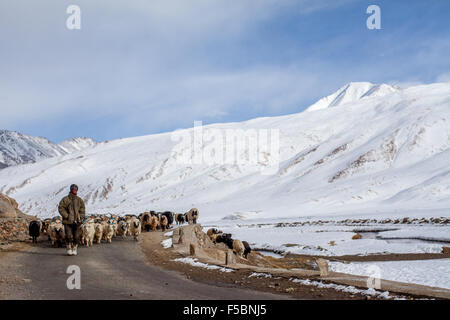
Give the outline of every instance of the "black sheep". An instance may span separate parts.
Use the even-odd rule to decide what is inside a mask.
[[[233,249],[233,239],[231,237],[232,235],[228,233],[226,233],[219,235],[216,239],[216,243],[221,243],[221,242],[226,244],[229,248],[229,249]]]
[[[171,227],[174,221],[173,213],[169,211],[165,211],[167,212],[163,212],[162,215],[166,216],[167,218],[168,223],[167,224],[168,227]]]
[[[177,224],[183,224],[185,222],[185,218],[183,214],[177,214],[176,216],[176,220]]]
[[[37,238],[39,237],[41,228],[41,225],[39,221],[33,220],[35,221],[31,221],[29,225],[29,234],[32,238],[32,242],[35,243],[37,243]]]
[[[232,238],[232,234],[228,233],[224,233],[223,232],[222,237],[225,238],[231,239]]]
[[[242,241],[243,244],[245,249],[244,252],[244,254],[243,254],[246,259],[247,259],[248,254],[251,252],[251,248],[247,241]]]
[[[233,241],[235,241],[231,238],[225,238],[225,239],[224,243],[230,248],[228,249],[233,249]]]

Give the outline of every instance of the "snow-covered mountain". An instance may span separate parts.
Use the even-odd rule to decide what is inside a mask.
[[[20,203],[22,211],[43,216],[54,216],[59,199],[66,194],[71,183],[76,183],[80,186],[79,194],[85,199],[89,212],[111,212],[122,213],[169,209],[180,212],[195,206],[200,209],[202,221],[226,219],[312,216],[339,213],[370,213],[397,212],[407,215],[419,210],[450,213],[450,83],[424,85],[402,89],[362,83],[349,85],[330,96],[325,107],[285,116],[260,118],[238,123],[213,124],[203,127],[205,145],[182,144],[177,137],[184,133],[191,137],[198,128],[178,131],[176,136],[172,133],[167,133],[109,141],[75,153],[42,160],[36,163],[7,168],[0,171],[0,192],[13,197]],[[211,158],[212,143],[221,141],[228,153],[234,142],[220,139],[227,129],[254,130],[279,129],[279,153],[270,149],[262,150],[256,163],[243,165],[239,163],[214,163]],[[268,166],[268,159],[276,159],[279,155],[279,165],[271,175],[261,174]],[[248,156],[250,150],[244,145],[238,145],[239,157]],[[195,152],[186,158],[186,152],[193,147]],[[196,158],[203,153],[203,162]]]
[[[67,153],[71,153],[73,152],[82,150],[96,145],[97,143],[96,141],[90,138],[82,137],[77,137],[79,138],[74,138],[62,141],[62,142],[57,145],[62,148]]]
[[[43,137],[35,137],[23,134],[18,132],[5,130],[0,130],[0,169],[9,166],[26,163],[34,162],[46,158],[59,156],[78,151],[96,144],[94,140],[87,138],[76,138],[64,141],[60,144],[56,144]]]
[[[327,108],[340,106],[349,103],[354,103],[362,99],[373,97],[380,97],[400,90],[400,88],[391,86],[386,84],[380,84],[378,85],[367,82],[352,82],[342,87],[334,93],[321,99],[314,104],[307,108],[307,111],[313,111]]]

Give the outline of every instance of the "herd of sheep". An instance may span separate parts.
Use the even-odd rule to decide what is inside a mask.
[[[236,239],[232,239],[232,235],[228,233],[224,233],[216,228],[211,228],[207,231],[207,235],[213,243],[224,243],[228,248],[234,250],[235,254],[244,258],[247,259],[248,255],[251,251],[251,248],[247,241],[243,241]]]
[[[170,211],[162,212],[151,211],[142,213],[139,215],[128,214],[124,216],[120,216],[112,214],[92,215],[85,218],[79,229],[79,233],[77,241],[80,245],[91,246],[95,243],[101,243],[102,240],[108,243],[112,242],[113,237],[120,236],[123,238],[130,236],[137,240],[142,231],[159,230],[164,231],[172,226],[175,220],[177,224],[182,224],[186,222],[190,224],[196,224],[199,214],[198,209],[194,208],[183,214],[176,214]],[[61,217],[58,216],[40,221],[30,221],[29,230],[30,235],[33,239],[35,243],[40,234],[46,234],[53,245],[63,246],[65,238],[65,232]]]
[[[120,216],[112,214],[92,215],[85,218],[79,229],[78,244],[88,247],[92,247],[94,243],[100,244],[102,240],[108,243],[112,242],[113,237],[119,236],[123,238],[130,236],[137,240],[142,231],[154,231],[159,230],[164,231],[172,227],[174,222],[178,225],[185,223],[192,224],[196,224],[199,216],[199,210],[194,208],[183,214],[176,214],[170,211],[162,212],[151,211],[142,213],[138,215],[128,214],[124,216]],[[61,217],[59,216],[39,221],[32,221],[29,226],[30,235],[33,239],[35,243],[40,234],[46,234],[53,245],[62,246],[65,240],[64,226]],[[251,251],[249,244],[245,241],[233,239],[231,234],[220,231],[215,228],[211,228],[207,231],[207,235],[214,244],[223,243],[237,255],[247,259],[248,255]]]

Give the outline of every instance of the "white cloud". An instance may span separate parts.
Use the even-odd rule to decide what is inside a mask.
[[[409,81],[403,81],[394,80],[390,81],[385,82],[390,85],[397,86],[403,89],[404,89],[415,86],[423,85],[425,83],[418,81],[411,80]]]
[[[437,76],[436,81],[437,82],[450,82],[450,73],[444,73]]]
[[[76,112],[87,119],[104,116],[123,116],[123,121],[131,125],[140,125],[144,122],[154,128],[157,120],[174,121],[195,118],[215,119],[243,108],[252,111],[280,112],[313,96],[318,80],[311,72],[301,71],[302,67],[256,66],[250,62],[247,67],[230,67],[220,63],[220,51],[215,48],[216,43],[228,41],[233,44],[252,32],[252,28],[268,20],[277,18],[282,12],[297,10],[300,15],[327,9],[325,0],[242,0],[233,2],[218,0],[164,0],[100,1],[80,0],[76,2],[82,9],[82,30],[69,32],[65,26],[67,2],[43,1],[29,3],[18,0],[5,0],[0,5],[0,33],[7,49],[0,52],[0,78],[2,114],[0,126],[11,127],[35,124],[42,120],[54,119],[60,121]],[[333,7],[349,2],[345,0],[334,2]],[[240,56],[232,56],[238,61]]]

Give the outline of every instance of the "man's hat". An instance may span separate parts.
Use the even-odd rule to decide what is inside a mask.
[[[74,190],[72,189],[77,189],[78,191],[78,186],[76,184],[72,184],[70,187],[70,191]]]

